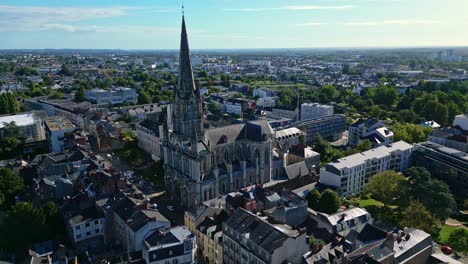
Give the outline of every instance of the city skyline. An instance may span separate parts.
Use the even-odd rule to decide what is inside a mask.
[[[362,47],[418,47],[441,46],[468,46],[468,32],[459,29],[468,24],[464,10],[468,9],[468,2],[461,0],[442,1],[438,0],[421,1],[391,0],[300,0],[288,1],[284,0],[272,1],[218,1],[210,0],[196,1],[192,0],[168,2],[160,1],[98,1],[85,0],[78,3],[52,0],[42,1],[26,0],[19,3],[9,0],[0,1],[0,49],[177,49],[180,24],[181,7],[184,3],[188,31],[193,49],[329,48]]]

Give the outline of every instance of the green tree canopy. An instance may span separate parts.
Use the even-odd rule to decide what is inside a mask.
[[[411,201],[408,207],[403,211],[402,218],[400,222],[400,227],[412,227],[420,229],[430,234],[434,235],[438,233],[437,220],[432,216],[431,212],[426,209],[423,204],[417,201]]]
[[[331,214],[336,213],[339,208],[341,204],[341,200],[339,194],[334,191],[330,189],[326,189],[326,190],[322,192],[318,206],[317,210],[324,213]]]
[[[457,229],[449,235],[448,242],[449,244],[454,250],[464,254],[468,254],[468,230],[463,228],[458,228],[460,229]]]
[[[24,189],[23,179],[19,176],[13,171],[7,168],[2,167],[0,170],[0,206],[6,205],[8,206],[14,203],[16,195]]]
[[[365,187],[365,191],[371,194],[371,196],[377,200],[382,202],[386,206],[393,203],[398,199],[404,194],[405,190],[401,188],[401,182],[406,180],[404,176],[394,171],[385,171],[375,175],[370,178],[369,183]]]
[[[321,196],[320,192],[316,189],[312,189],[307,195],[306,198],[309,207],[315,210],[317,210],[318,206]]]
[[[452,194],[447,184],[437,179],[433,178],[429,171],[422,167],[412,167],[403,172],[408,178],[409,189],[408,193],[410,197],[420,202],[433,213],[442,219],[445,219],[453,213],[456,207],[456,203]]]

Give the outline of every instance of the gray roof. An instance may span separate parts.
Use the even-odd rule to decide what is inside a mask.
[[[328,165],[332,166],[340,170],[346,168],[350,168],[363,163],[369,159],[375,159],[373,158],[379,159],[388,155],[392,152],[397,150],[402,151],[408,150],[413,148],[413,146],[403,141],[399,141],[387,146],[381,146],[364,152],[358,153],[339,159],[335,162],[328,163]]]
[[[275,226],[263,220],[242,208],[237,208],[224,224],[235,230],[258,246],[271,253],[277,248],[281,247],[286,240],[291,237],[296,237],[298,233],[285,226]]]
[[[220,144],[233,143],[237,141],[244,140],[249,140],[261,142],[265,141],[270,138],[273,132],[269,125],[267,121],[263,120],[257,121],[237,124],[216,128],[210,129],[205,132],[205,139],[210,142],[210,145],[216,145]]]

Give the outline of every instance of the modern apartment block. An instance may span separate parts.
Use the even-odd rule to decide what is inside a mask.
[[[343,133],[346,128],[346,117],[341,114],[335,114],[333,115],[321,117],[299,122],[292,124],[306,133],[305,141],[308,145],[314,140],[317,135],[319,135],[323,138],[331,140],[336,140],[341,138]]]
[[[269,222],[266,219],[249,212],[242,208],[237,208],[233,213],[228,220],[223,223],[223,263],[229,264],[240,263],[270,263],[274,264],[287,263],[301,263],[302,255],[309,251],[309,247],[307,240],[306,233],[295,230],[287,225],[276,225]]]
[[[370,119],[360,120],[356,122],[349,127],[349,139],[348,144],[353,147],[357,145],[361,141],[367,139],[372,143],[373,147],[384,146],[393,143],[393,132],[388,129],[383,121],[377,120],[378,119],[368,118]]]
[[[362,190],[372,176],[376,174],[387,170],[402,171],[409,167],[411,154],[413,150],[413,146],[403,141],[399,141],[386,146],[382,146],[363,152],[348,156],[327,164],[324,169],[321,169],[320,178],[320,183],[337,188],[337,191],[343,196],[354,194]]]
[[[129,102],[130,103],[137,103],[137,95],[135,90],[130,88],[123,87],[119,87],[114,89],[109,90],[99,89],[94,89],[86,91],[86,99],[94,103],[101,104],[111,104],[111,105]]]
[[[333,106],[328,105],[324,105],[317,103],[303,103],[301,106],[301,117],[300,115],[301,120],[308,120],[321,117],[333,115],[334,111]]]
[[[65,133],[71,132],[75,130],[75,128],[71,122],[67,119],[63,117],[59,116],[50,117],[45,120],[45,132],[49,147],[49,150],[52,152],[57,153],[63,150],[61,139],[64,137]]]
[[[465,152],[451,148],[446,147],[432,142],[425,142],[416,145],[414,150],[412,159],[414,164],[412,165],[424,167],[430,171],[433,176],[445,182],[449,185],[451,191],[458,197],[464,199],[468,199],[468,154]]]

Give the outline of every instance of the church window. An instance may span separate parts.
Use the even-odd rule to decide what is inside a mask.
[[[229,153],[228,149],[225,149],[224,152],[224,159],[226,162],[230,160],[229,157]]]
[[[222,192],[225,193],[226,192],[226,188],[224,187],[226,187],[224,182],[222,185]]]

